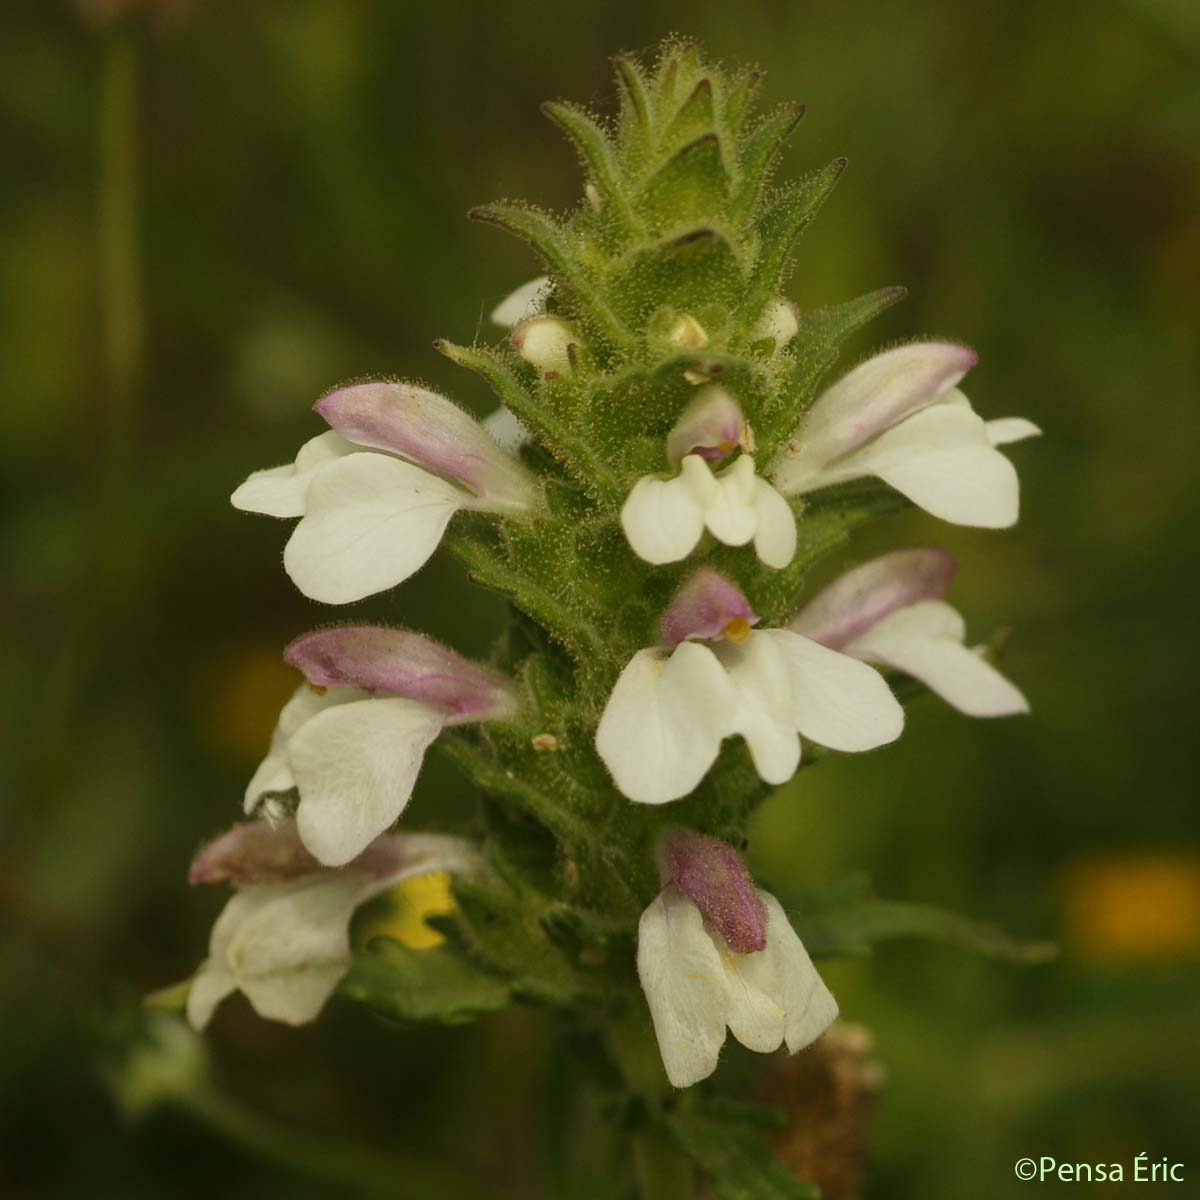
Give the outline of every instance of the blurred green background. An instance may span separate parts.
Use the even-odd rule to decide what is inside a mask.
[[[884,1071],[867,1196],[895,1200],[1021,1195],[1011,1167],[1019,1156],[1129,1163],[1140,1150],[1200,1167],[1195,1121],[1200,872],[1195,820],[1196,608],[1199,557],[1200,9],[1192,0],[954,2],[589,0],[417,5],[379,0],[7,1],[0,19],[0,112],[6,185],[0,194],[0,376],[4,405],[0,810],[0,1191],[7,1197],[330,1196],[350,1193],[243,1155],[186,1114],[162,1112],[130,1125],[116,1111],[96,1061],[94,1029],[146,991],[191,973],[224,897],[187,891],[185,869],[200,840],[227,825],[292,682],[277,656],[290,637],[331,616],[302,599],[280,570],[281,526],[234,513],[225,497],[250,469],[284,460],[320,426],[308,408],[324,388],[353,375],[403,372],[484,410],[482,388],[431,350],[435,335],[470,341],[494,300],[537,270],[519,245],[463,220],[470,205],[514,194],[565,207],[579,190],[573,156],[536,109],[542,98],[611,101],[607,56],[685,31],[725,59],[766,67],[765,99],[809,104],[787,166],[797,172],[845,153],[852,167],[804,242],[791,293],[806,308],[899,282],[911,293],[854,347],[917,334],[951,334],[979,350],[969,394],[984,416],[1028,415],[1047,435],[1014,451],[1024,483],[1022,524],[1003,534],[949,528],[913,513],[870,533],[845,558],[935,538],[961,557],[954,598],[978,636],[1012,626],[1005,669],[1032,698],[1032,718],[974,723],[927,699],[897,747],[808,770],[764,808],[751,854],[775,884],[815,885],[866,869],[882,895],[945,905],[1064,946],[1056,965],[1017,970],[936,946],[894,943],[873,959],[827,969],[845,1016],[872,1029]],[[537,1152],[542,1078],[554,1069],[538,1014],[521,1013],[461,1030],[390,1030],[343,1001],[300,1033],[255,1019],[240,998],[222,1011],[208,1038],[223,1085],[258,1111],[300,1126],[480,1166],[502,1196],[549,1195]],[[399,594],[363,605],[479,652],[502,620],[494,602],[457,591],[454,564],[438,559]],[[457,780],[438,767],[422,778],[419,818],[464,803]],[[136,245],[122,244],[123,184],[138,176]]]

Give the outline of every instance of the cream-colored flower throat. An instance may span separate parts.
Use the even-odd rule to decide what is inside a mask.
[[[904,734],[904,701],[931,692],[970,717],[1025,713],[1027,704],[946,600],[956,563],[937,548],[902,549],[863,562],[849,539],[858,527],[914,505],[944,522],[997,530],[1017,521],[1019,481],[1003,446],[1039,432],[1024,419],[982,417],[959,388],[977,356],[955,340],[915,340],[851,365],[836,362],[842,340],[903,296],[895,287],[805,311],[786,294],[804,232],[842,173],[840,159],[791,183],[772,176],[801,111],[792,105],[756,111],[757,73],[718,70],[691,43],[668,42],[654,65],[617,59],[618,116],[605,120],[569,103],[544,106],[580,154],[586,176],[577,208],[557,217],[526,203],[495,203],[470,214],[523,239],[544,271],[494,307],[495,340],[436,348],[488,382],[498,407],[480,422],[452,398],[399,378],[337,385],[316,401],[311,434],[291,463],[253,472],[232,494],[236,508],[286,520],[283,568],[306,598],[336,607],[386,593],[389,623],[357,624],[355,612],[313,608],[314,633],[280,630],[298,687],[242,800],[244,822],[200,853],[192,879],[234,885],[188,1002],[197,1026],[237,989],[267,1018],[311,1020],[336,990],[399,1019],[461,1021],[520,1000],[555,1008],[582,1027],[610,1031],[609,1052],[628,1073],[629,1029],[654,1030],[668,1086],[688,1087],[715,1071],[727,1030],[750,1051],[802,1050],[838,1012],[807,950],[801,879],[753,880],[748,819],[770,791],[825,754],[878,752]],[[511,604],[511,627],[483,659],[466,657],[408,625],[403,583],[439,553],[458,561],[457,587],[492,588]],[[439,754],[474,783],[481,801],[469,823],[439,818],[436,795],[420,807],[436,831],[415,828],[408,810],[429,754]],[[378,898],[421,878],[450,882],[414,932],[378,919]],[[1004,408],[981,370],[972,392],[981,411]]]

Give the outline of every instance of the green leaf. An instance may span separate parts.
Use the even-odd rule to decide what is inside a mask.
[[[618,56],[613,60],[617,78],[620,103],[620,127],[623,135],[622,139],[631,151],[635,160],[640,161],[649,153],[651,141],[650,101],[647,82],[639,64],[625,56]]]
[[[820,1191],[815,1185],[797,1180],[775,1155],[754,1127],[702,1113],[664,1115],[662,1119],[668,1134],[676,1144],[711,1180],[713,1191],[718,1200],[819,1200]]]
[[[839,356],[841,343],[855,331],[904,298],[908,291],[902,287],[888,287],[865,294],[840,304],[811,311],[801,317],[798,329],[787,348],[796,365],[789,375],[786,391],[789,401],[787,408],[777,414],[777,419],[762,423],[758,429],[759,448],[765,459],[772,457],[785,440],[791,437],[802,414],[811,402],[818,383]]]
[[[907,296],[907,289],[898,285],[876,290],[837,305],[811,311],[803,315],[790,345],[800,364],[791,381],[793,395],[807,397],[812,385],[835,359],[839,345],[852,333]]]
[[[865,957],[877,942],[897,938],[923,938],[950,943],[989,957],[1020,964],[1037,964],[1053,960],[1058,949],[1048,941],[1021,942],[994,927],[930,905],[877,899],[872,893],[868,878],[858,874],[828,888],[787,896],[785,906],[808,951],[815,957]]]
[[[547,102],[542,105],[542,110],[566,135],[575,147],[601,198],[603,211],[614,214],[627,225],[636,226],[636,219],[625,198],[614,148],[603,128],[588,114],[578,107],[565,103]]]
[[[546,905],[527,891],[518,894],[505,887],[478,882],[458,880],[454,889],[458,910],[458,929],[471,953],[481,957],[509,980],[507,986],[513,996],[553,1005],[570,1006],[597,1002],[602,996],[608,978],[590,973],[570,961],[564,950],[550,939],[542,922]]]
[[[705,133],[713,131],[715,120],[712,82],[707,77],[698,82],[667,128],[665,139],[669,144],[674,145]]]
[[[722,211],[725,206],[728,182],[719,136],[715,132],[709,131],[682,147],[648,180],[638,198],[637,207],[654,226],[660,230],[678,226],[688,221],[704,219]]]
[[[742,122],[749,113],[762,78],[761,72],[753,70],[746,70],[728,87],[724,105],[724,118],[731,132],[736,133]]]
[[[432,1021],[456,1024],[508,1006],[513,1001],[509,984],[502,979],[486,973],[449,942],[427,949],[413,949],[388,938],[374,938],[366,950],[357,954],[339,989],[341,993],[365,1004],[387,1018],[405,1021]]]
[[[763,215],[759,223],[760,247],[758,259],[739,314],[747,328],[757,319],[766,303],[778,294],[797,237],[812,219],[832,190],[846,165],[846,159],[836,159],[825,167],[788,187]]]
[[[741,179],[731,204],[730,213],[732,219],[739,220],[751,213],[755,207],[771,171],[792,132],[806,111],[802,104],[786,104],[765,117],[746,137],[739,147],[738,160]]]
[[[589,443],[575,432],[544,400],[525,387],[502,355],[488,347],[466,347],[441,339],[434,341],[435,349],[459,365],[475,372],[486,380],[496,396],[569,471],[592,494],[614,502],[623,496],[619,483],[608,466]]]
[[[654,81],[653,103],[660,112],[670,107],[674,102],[680,74],[679,47],[674,46],[667,49],[664,57],[660,63]]]
[[[745,276],[735,247],[721,230],[710,226],[702,226],[650,245],[619,261],[610,273],[611,291],[623,306],[622,310],[632,321],[643,321],[659,307],[667,305],[681,312],[694,311],[710,301],[733,304],[744,291]]]
[[[618,346],[627,347],[632,343],[632,336],[609,306],[602,292],[574,252],[564,230],[546,214],[529,205],[498,203],[471,209],[467,215],[471,219],[492,224],[509,232],[530,244],[542,258],[552,274],[560,278],[576,295],[606,337]]]
[[[687,77],[701,69],[700,47],[696,41],[690,38],[681,38],[678,43],[678,50],[679,60]]]

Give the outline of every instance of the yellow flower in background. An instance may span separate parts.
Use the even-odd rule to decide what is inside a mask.
[[[1061,879],[1067,939],[1080,960],[1107,965],[1149,960],[1166,962],[1186,958],[1200,952],[1200,855],[1153,852],[1139,855],[1094,857],[1076,861],[1066,868]]]
[[[238,649],[215,662],[199,665],[190,681],[191,705],[197,727],[202,733],[206,744],[226,762],[251,766],[261,757],[263,745],[268,739],[281,707],[295,690],[296,673],[283,661],[276,643],[261,643]]]
[[[360,930],[356,930],[356,938],[363,946],[374,937],[387,937],[414,949],[426,949],[442,944],[444,936],[425,922],[428,917],[452,914],[455,906],[451,891],[449,874],[445,872],[432,872],[408,880],[387,891],[378,910],[368,914]]]

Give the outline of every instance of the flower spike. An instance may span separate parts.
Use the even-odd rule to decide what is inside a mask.
[[[232,886],[187,1000],[190,1021],[203,1027],[223,998],[239,988],[261,1015],[293,1023],[312,1020],[335,988],[393,1018],[453,1021],[524,998],[554,1004],[564,1022],[601,1023],[617,1063],[647,1031],[639,983],[670,1083],[685,1088],[712,1074],[729,1034],[756,1053],[807,1047],[838,1013],[802,942],[783,909],[741,857],[757,805],[822,751],[865,753],[897,739],[919,681],[963,712],[983,717],[1026,711],[1025,698],[966,637],[963,618],[946,602],[956,563],[934,547],[886,553],[799,597],[818,560],[903,496],[944,520],[997,529],[1017,520],[1020,484],[1005,447],[1039,432],[1023,417],[984,421],[959,389],[977,358],[966,346],[930,339],[882,352],[815,387],[855,332],[905,293],[893,287],[802,312],[783,294],[803,233],[831,191],[845,159],[775,187],[771,179],[797,108],[753,113],[754,73],[731,74],[677,37],[650,67],[619,59],[621,112],[608,120],[565,102],[546,106],[584,159],[576,205],[559,214],[520,199],[473,209],[469,216],[516,235],[548,271],[500,302],[469,346],[438,338],[433,348],[483,381],[498,408],[478,422],[446,396],[414,383],[377,379],[333,388],[314,407],[328,429],[300,446],[294,462],[252,474],[232,495],[235,507],[293,521],[283,566],[305,597],[323,603],[353,603],[396,586],[424,565],[444,540],[471,583],[497,594],[508,626],[478,662],[381,614],[308,631],[288,645],[284,659],[303,675],[243,796],[246,822],[200,849],[190,879]],[[685,1136],[669,1096],[626,1079],[660,1140],[666,1178],[691,1178],[672,1153],[691,1155],[715,1194],[779,1176],[756,1132],[731,1109],[721,1117],[736,1163]],[[462,772],[481,807],[474,818],[442,805],[437,821],[487,832],[486,845],[410,832],[425,754],[439,737],[442,763]],[[357,907],[410,875],[426,877],[364,920],[352,948],[349,931]]]

